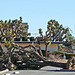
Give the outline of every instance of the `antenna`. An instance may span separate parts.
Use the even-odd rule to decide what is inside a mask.
[[[38,34],[39,36],[39,33],[32,33],[32,36],[33,34],[35,39]]]

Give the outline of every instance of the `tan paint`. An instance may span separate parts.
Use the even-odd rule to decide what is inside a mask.
[[[48,46],[48,51],[58,51],[58,44],[52,44]],[[25,46],[30,45],[34,45],[34,46],[38,44],[36,43],[14,43],[16,44],[24,47]],[[45,50],[45,43],[40,43],[41,49],[44,50]],[[0,44],[4,50],[4,51],[7,50],[4,46],[5,44],[4,43],[0,43]]]

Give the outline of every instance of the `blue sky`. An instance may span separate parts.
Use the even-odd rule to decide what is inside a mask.
[[[17,18],[18,20],[21,15],[23,19],[23,22],[28,22],[29,26],[29,32],[33,34],[34,33],[38,33],[38,29],[41,28],[43,29],[43,34],[46,30],[47,26],[47,22],[52,19],[54,19],[60,23],[61,25],[62,23],[64,27],[68,27],[67,26],[74,32],[72,33],[74,37],[75,35],[75,0],[0,0],[0,19],[5,20],[12,19],[12,20]]]

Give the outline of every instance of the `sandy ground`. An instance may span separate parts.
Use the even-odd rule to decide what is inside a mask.
[[[75,71],[70,71],[66,70],[66,72],[64,69],[64,72],[62,68],[55,67],[47,66],[42,68],[39,70],[19,70],[11,71],[7,73],[5,73],[5,74],[12,75],[75,75]],[[15,72],[20,72],[16,74],[12,74]],[[5,75],[3,74],[1,74],[1,75]]]

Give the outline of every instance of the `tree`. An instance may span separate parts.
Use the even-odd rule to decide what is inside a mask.
[[[47,57],[47,48],[48,44],[52,43],[49,41],[64,41],[64,39],[67,40],[67,36],[69,33],[69,28],[68,27],[66,28],[63,27],[63,25],[58,23],[58,21],[53,20],[49,20],[51,21],[48,21],[47,30],[45,33],[46,33],[45,38],[43,38],[44,36],[41,28],[39,29],[39,33],[42,37],[43,41],[44,39],[45,44],[46,54],[46,59]]]
[[[28,28],[28,26],[25,26],[25,28],[22,24],[22,17],[20,17],[20,20],[16,19],[11,21],[10,19],[7,23],[7,20],[4,21],[4,23],[1,19],[0,24],[0,33],[1,41],[0,42],[4,41],[5,43],[5,47],[7,48],[9,56],[9,63],[8,61],[9,65],[11,65],[11,50],[15,44],[14,42],[13,44],[14,38],[20,37],[18,38],[22,38],[23,36],[27,37],[30,33],[28,33],[26,32],[26,28]]]
[[[72,42],[75,43],[75,37]]]

